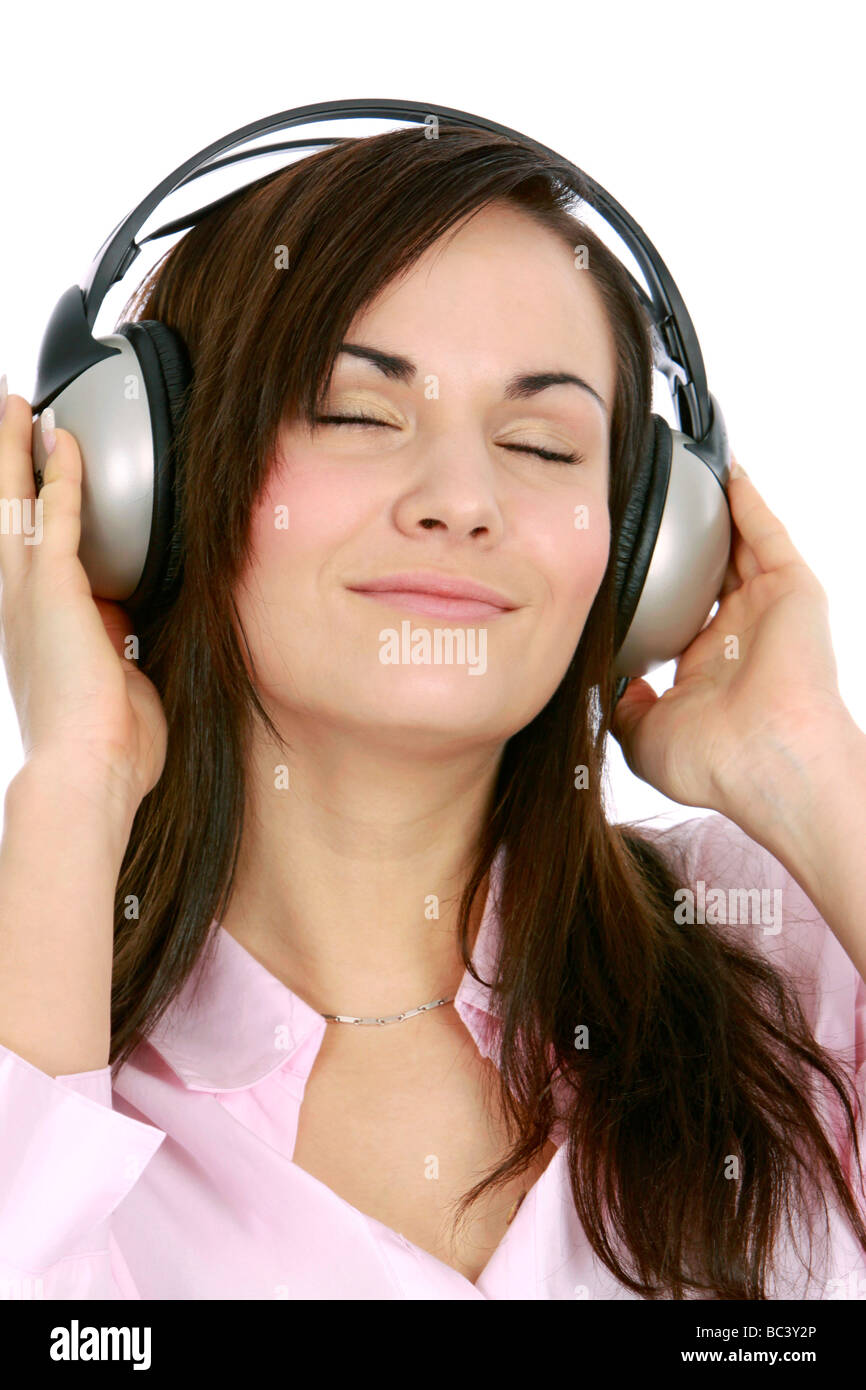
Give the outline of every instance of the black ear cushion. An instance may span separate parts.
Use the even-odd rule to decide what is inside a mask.
[[[179,334],[156,320],[141,320],[122,324],[117,331],[127,337],[135,349],[143,374],[152,424],[155,464],[154,497],[150,542],[140,582],[128,605],[133,613],[171,598],[182,565],[183,549],[176,511],[176,459],[175,441],[184,416],[192,372],[188,351]]]
[[[645,583],[660,525],[669,484],[673,440],[668,422],[653,413],[645,439],[643,452],[619,532],[615,559],[617,620],[616,629],[616,651],[620,648],[628,631]]]

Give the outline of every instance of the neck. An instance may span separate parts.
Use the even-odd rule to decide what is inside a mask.
[[[501,747],[410,759],[407,748],[385,748],[358,737],[305,727],[288,737],[288,755],[258,739],[249,764],[247,808],[237,873],[222,926],[311,1007],[326,1014],[390,1015],[457,992],[463,973],[457,930],[459,903],[474,846],[492,795]],[[487,892],[486,881],[473,906],[468,945],[473,947]]]

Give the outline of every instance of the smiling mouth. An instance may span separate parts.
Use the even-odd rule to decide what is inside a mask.
[[[464,597],[450,597],[419,590],[378,590],[348,589],[360,596],[392,607],[434,616],[458,619],[490,619],[502,617],[515,610],[476,599]]]

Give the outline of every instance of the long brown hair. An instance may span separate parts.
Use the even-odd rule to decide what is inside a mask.
[[[458,909],[460,944],[467,968],[472,910],[500,844],[507,847],[501,904],[502,954],[491,989],[502,1024],[498,1085],[513,1147],[457,1204],[458,1224],[481,1193],[518,1175],[540,1151],[555,1119],[553,1076],[568,1087],[566,1158],[574,1204],[593,1250],[618,1280],[643,1297],[763,1299],[783,1212],[807,1200],[826,1175],[865,1250],[866,1228],[834,1148],[807,1097],[814,1072],[833,1086],[857,1154],[856,1095],[837,1058],[817,1044],[791,986],[766,960],[716,927],[676,925],[673,904],[684,874],[634,826],[609,824],[603,805],[604,751],[613,706],[614,544],[609,564],[568,670],[545,707],[504,745],[493,801]],[[184,576],[175,602],[139,624],[141,665],[162,696],[170,730],[165,770],[136,816],[116,892],[111,1065],[121,1067],[214,942],[207,930],[230,900],[243,825],[247,748],[256,717],[284,747],[257,696],[232,592],[248,555],[250,510],[266,478],[281,423],[297,417],[312,421],[346,331],[355,314],[438,238],[495,199],[517,206],[569,245],[588,247],[588,270],[603,299],[617,345],[617,380],[611,420],[609,506],[612,536],[617,535],[651,411],[652,357],[645,316],[619,259],[569,210],[585,190],[561,165],[517,140],[443,123],[435,140],[409,128],[333,145],[224,200],[166,254],[127,305],[122,318],[157,319],[181,334],[195,375],[176,453]],[[731,1153],[742,1157],[742,1179],[727,1182],[723,1165]],[[570,768],[587,767],[589,785],[576,796]],[[140,918],[130,922],[124,909],[130,893],[140,900]],[[588,1026],[591,1048],[574,1046],[579,1023]]]

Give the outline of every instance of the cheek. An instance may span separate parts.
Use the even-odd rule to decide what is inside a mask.
[[[535,514],[524,518],[526,543],[536,568],[547,580],[550,604],[568,621],[570,615],[582,622],[602,581],[608,562],[610,542],[610,522],[606,498],[584,491],[578,496],[573,493],[556,504],[536,509]]]
[[[353,659],[352,642],[367,641],[363,633],[347,632],[341,644],[335,644],[333,626],[326,609],[341,581],[352,540],[371,524],[371,491],[366,474],[330,468],[320,459],[306,459],[301,449],[291,454],[291,468],[283,461],[274,466],[254,506],[250,520],[249,559],[236,591],[237,608],[261,690],[276,695],[296,692],[303,670],[329,673],[327,679],[336,679],[335,660],[341,665]],[[363,645],[359,655],[367,657]]]
[[[320,625],[316,592],[319,574],[336,545],[335,488],[328,486],[324,470],[300,466],[293,460],[291,471],[283,462],[274,466],[252,510],[249,534],[249,558],[235,595],[238,612],[262,690],[274,692],[285,680],[288,672],[296,671],[299,652],[316,649]]]
[[[305,465],[302,459],[293,460],[291,470],[284,465],[273,470],[252,514],[250,530],[251,559],[248,575],[256,578],[261,588],[272,591],[286,583],[290,574],[295,581],[314,582],[320,570],[339,549],[341,543],[362,523],[369,504],[369,490],[351,484],[347,477],[339,481],[320,463]]]

